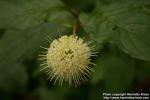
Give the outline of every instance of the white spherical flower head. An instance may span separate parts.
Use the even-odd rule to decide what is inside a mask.
[[[75,85],[75,86],[79,85],[81,81],[85,81],[87,77],[88,77],[92,70],[92,68],[88,65],[93,63],[90,62],[90,58],[93,54],[91,53],[91,49],[88,45],[88,43],[84,42],[83,39],[79,38],[76,36],[70,35],[72,36],[65,36],[67,35],[63,36],[58,39],[53,40],[49,47],[46,55],[47,67],[50,79],[53,80],[53,79],[55,80],[54,84],[57,80],[61,84],[64,82],[62,81],[68,82],[70,86],[73,82]]]

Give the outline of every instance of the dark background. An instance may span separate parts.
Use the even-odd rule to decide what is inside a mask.
[[[61,0],[0,0],[0,100],[101,100],[103,92],[113,93],[118,92],[150,92],[150,0]],[[92,40],[94,41],[92,45],[96,45],[95,51],[99,52],[98,57],[92,57],[92,62],[96,64],[95,69],[88,81],[75,88],[76,87],[66,85],[60,86],[59,84],[53,85],[53,83],[46,79],[47,77],[45,73],[40,71],[40,63],[38,55],[44,50],[40,48],[40,46],[49,47],[49,43],[46,39],[48,36],[54,39],[65,34],[70,36],[72,33],[72,25],[77,21],[77,35],[82,38],[84,38],[87,42]]]

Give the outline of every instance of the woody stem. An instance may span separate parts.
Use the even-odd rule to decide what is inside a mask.
[[[76,34],[77,23],[76,21],[73,25],[73,32],[72,33],[75,38]]]

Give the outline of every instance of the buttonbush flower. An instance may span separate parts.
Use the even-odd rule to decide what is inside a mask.
[[[92,50],[94,46],[90,47],[89,48],[89,44],[92,42],[87,43],[82,40],[84,39],[82,39],[77,36],[70,35],[70,36],[65,35],[57,39],[53,40],[51,43],[49,48],[44,48],[47,50],[46,54],[42,55],[40,55],[42,60],[44,60],[42,64],[40,65],[44,66],[42,70],[44,69],[48,73],[48,77],[50,80],[50,81],[54,80],[54,85],[57,81],[61,84],[61,86],[64,81],[69,83],[69,85],[70,85],[74,84],[75,86],[79,85],[82,81],[86,81],[89,76],[93,70],[93,68],[88,65],[91,64],[95,65],[89,61],[91,60],[90,58],[91,56],[95,56],[95,53],[92,53]]]

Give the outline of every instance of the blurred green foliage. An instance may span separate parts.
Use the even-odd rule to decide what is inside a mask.
[[[3,100],[98,100],[102,99],[102,92],[150,92],[150,0],[61,0],[0,0],[0,99]],[[77,32],[79,36],[85,38],[86,41],[94,40],[93,45],[97,45],[95,51],[100,52],[97,57],[93,57],[92,60],[97,65],[88,82],[76,88],[65,85],[61,86],[57,85],[53,86],[53,83],[46,79],[45,73],[41,72],[39,64],[38,55],[41,52],[40,45],[48,47],[50,43],[44,39],[48,36],[53,39],[63,34],[72,35],[72,26],[75,21],[78,21],[78,25]]]

